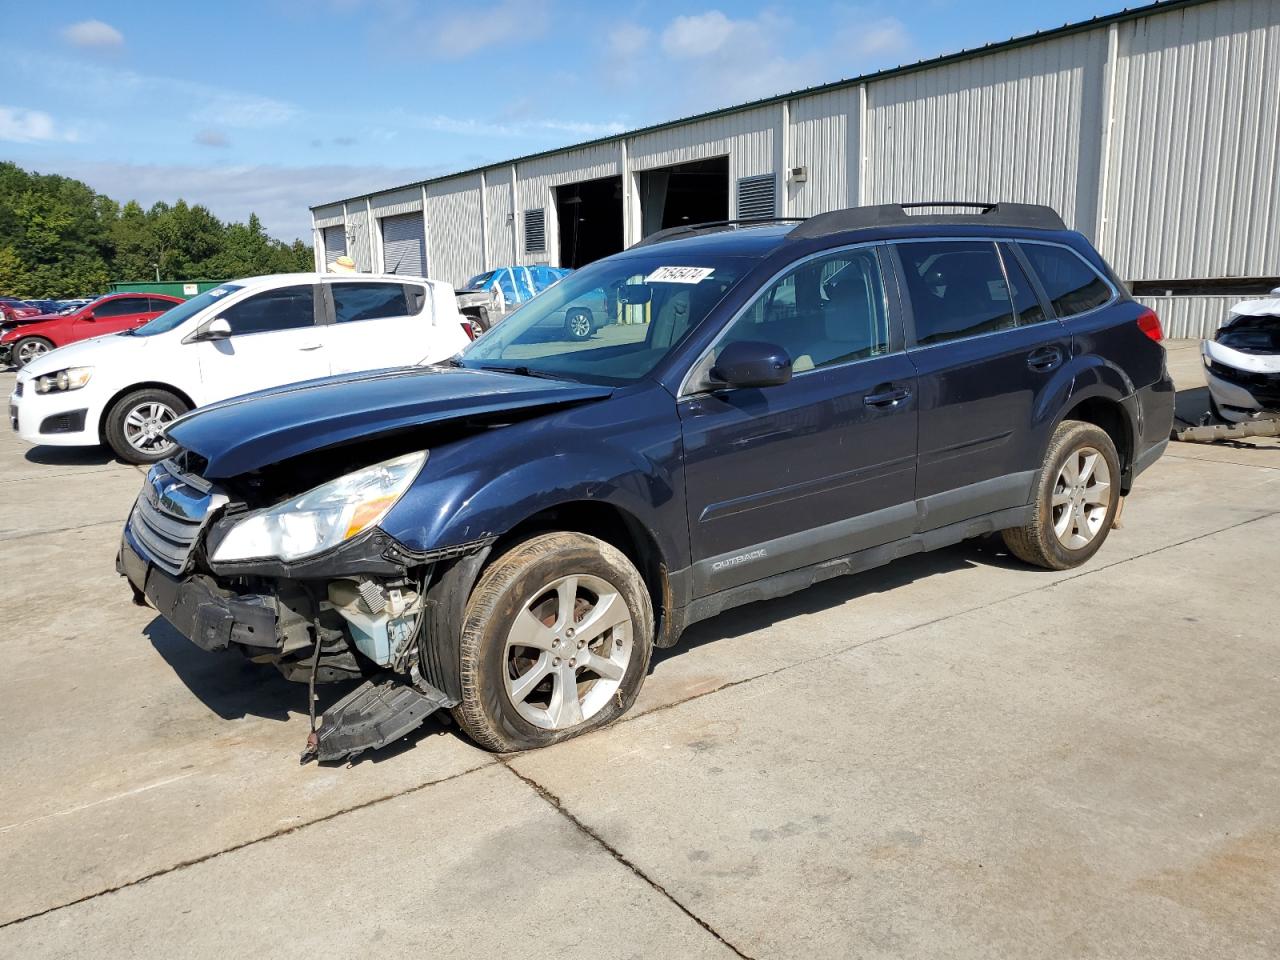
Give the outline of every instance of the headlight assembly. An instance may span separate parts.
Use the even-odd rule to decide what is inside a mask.
[[[427,452],[421,451],[364,468],[324,484],[281,504],[251,514],[235,524],[216,548],[212,558],[215,563],[270,558],[292,561],[324,551],[378,524],[411,485],[427,459]]]
[[[34,381],[34,386],[37,393],[43,394],[75,390],[84,387],[91,379],[94,369],[91,365],[84,367],[72,367],[39,376]]]

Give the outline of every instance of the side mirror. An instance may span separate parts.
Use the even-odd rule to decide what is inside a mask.
[[[717,386],[736,388],[759,388],[786,384],[792,377],[792,360],[784,349],[774,344],[754,341],[742,341],[728,344],[722,350],[710,372],[711,381]]]
[[[201,333],[199,339],[204,340],[219,340],[226,339],[232,336],[232,330],[230,324],[226,319],[220,317],[212,320],[207,323]]]
[[[80,320],[92,322],[96,319],[94,313],[91,311],[84,314]]]

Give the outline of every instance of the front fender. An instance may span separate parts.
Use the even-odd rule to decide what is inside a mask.
[[[431,454],[421,477],[383,521],[383,528],[412,550],[428,551],[503,535],[536,513],[572,502],[597,502],[611,505],[635,518],[650,533],[670,568],[686,566],[688,553],[679,424],[671,396],[657,388],[463,438]]]

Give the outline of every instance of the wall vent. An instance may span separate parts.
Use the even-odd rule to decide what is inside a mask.
[[[524,248],[526,253],[544,253],[546,249],[545,220],[545,208],[524,211]]]
[[[737,218],[741,220],[768,219],[776,216],[776,179],[773,173],[764,175],[740,178],[737,182]]]

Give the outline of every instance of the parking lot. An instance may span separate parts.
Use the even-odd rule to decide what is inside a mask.
[[[1262,439],[1249,448],[1177,444],[1141,480],[1110,540],[1091,564],[1062,574],[1030,570],[986,544],[971,543],[734,611],[694,627],[676,649],[660,652],[634,712],[613,727],[535,754],[496,758],[436,721],[404,743],[341,767],[298,766],[307,730],[306,690],[236,656],[203,654],[130,596],[112,566],[119,534],[142,474],[100,452],[28,448],[6,430],[0,437],[0,723],[0,956],[358,956],[412,948],[443,956],[680,957],[1275,957],[1280,950],[1280,635],[1276,634],[1276,572],[1280,567],[1280,442]],[[1201,401],[1196,343],[1171,343],[1171,364],[1186,410]],[[323,689],[322,708],[342,691]]]

